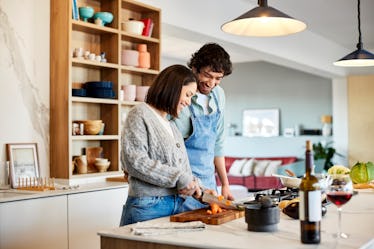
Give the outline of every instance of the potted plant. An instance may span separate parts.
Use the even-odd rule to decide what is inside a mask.
[[[341,156],[343,156],[342,155],[336,152],[335,148],[334,148],[331,146],[333,142],[332,141],[328,142],[324,145],[320,142],[316,143],[313,144],[314,158],[317,164],[318,160],[319,161],[323,163],[323,167],[326,171],[331,167],[335,164],[334,163],[332,160],[335,154]]]

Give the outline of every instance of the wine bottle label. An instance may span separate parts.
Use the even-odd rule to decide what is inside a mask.
[[[320,221],[322,216],[321,201],[321,193],[320,189],[315,191],[310,191],[306,192],[302,191],[299,192],[300,201],[299,212],[299,219],[303,221],[316,222]]]

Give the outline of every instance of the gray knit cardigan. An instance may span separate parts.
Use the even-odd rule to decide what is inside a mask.
[[[141,197],[144,196],[163,196],[177,194],[178,190],[187,186],[194,178],[191,171],[183,138],[181,134],[174,123],[170,123],[174,136],[173,138],[162,125],[154,113],[146,103],[142,103],[132,108],[129,112],[122,132],[122,143],[121,160],[122,164],[129,175],[129,196]]]

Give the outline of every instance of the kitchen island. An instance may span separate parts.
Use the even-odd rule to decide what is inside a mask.
[[[131,233],[131,228],[134,224],[109,230],[101,231],[98,233],[101,238],[101,249],[107,249],[150,248],[154,249],[161,248],[165,249],[210,248],[240,249],[243,248],[260,248],[264,249],[269,248],[285,249],[300,248],[316,248],[321,249],[334,248],[345,249],[352,248],[370,249],[374,248],[374,190],[360,190],[343,208],[342,221],[342,230],[351,236],[344,241],[335,239],[333,235],[337,230],[337,221],[338,217],[336,205],[328,205],[327,215],[323,217],[321,225],[321,243],[318,245],[304,245],[300,241],[299,221],[290,218],[282,213],[280,221],[278,225],[278,231],[270,233],[252,232],[248,231],[244,218],[237,219],[220,225],[207,225],[206,229],[202,231],[186,232],[170,232],[169,234],[145,236],[135,235]],[[164,217],[159,219],[151,220],[144,223],[154,224],[168,223],[170,217]]]

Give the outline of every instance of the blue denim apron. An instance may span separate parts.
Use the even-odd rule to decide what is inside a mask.
[[[213,113],[206,115],[197,116],[192,105],[188,106],[191,112],[191,118],[193,131],[189,138],[185,139],[185,144],[188,154],[189,160],[193,174],[201,180],[204,186],[209,189],[213,189],[217,191],[217,186],[215,178],[215,170],[214,159],[215,143],[217,135],[217,123],[221,113],[219,107],[217,98],[214,92],[212,92],[213,97],[217,107],[217,111]],[[192,197],[188,197],[183,205],[186,211],[206,207]]]

